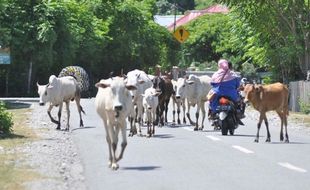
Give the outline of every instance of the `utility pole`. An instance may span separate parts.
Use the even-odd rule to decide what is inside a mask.
[[[176,0],[174,0],[174,30],[173,30],[175,33],[176,25]]]

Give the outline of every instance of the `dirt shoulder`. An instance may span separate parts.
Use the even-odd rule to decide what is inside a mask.
[[[11,157],[7,157],[11,165],[7,170],[12,171],[12,175],[6,177],[14,181],[14,184],[8,180],[6,189],[11,190],[27,189],[32,190],[66,190],[85,190],[86,188],[84,184],[83,168],[77,153],[77,149],[73,142],[70,132],[61,131],[55,130],[55,125],[51,123],[46,113],[46,106],[39,106],[35,103],[31,103],[29,108],[27,110],[22,110],[27,116],[25,121],[22,123],[18,123],[16,127],[23,127],[28,129],[28,131],[33,131],[29,134],[19,134],[24,141],[8,148],[3,148],[2,155],[11,155]],[[25,129],[22,133],[28,133]],[[23,173],[26,174],[22,176],[18,176]],[[63,119],[67,119],[64,116]]]

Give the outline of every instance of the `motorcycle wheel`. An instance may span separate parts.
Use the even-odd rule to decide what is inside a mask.
[[[222,123],[221,129],[222,135],[227,135],[229,126],[229,122],[227,118],[225,118],[222,122]]]

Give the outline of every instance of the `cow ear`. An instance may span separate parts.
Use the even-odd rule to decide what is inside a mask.
[[[95,85],[97,88],[102,87],[100,88],[105,88],[110,86],[110,84],[108,84],[101,82],[96,83]]]
[[[259,93],[259,98],[262,99],[263,97],[263,87],[260,85],[256,85],[255,87],[255,91],[258,95]]]
[[[137,88],[135,86],[131,85],[126,85],[126,88],[129,90],[136,90]]]
[[[157,96],[161,95],[162,92],[157,92],[156,91],[155,96]]]
[[[186,80],[187,83],[191,85],[192,84],[195,82],[191,80]]]

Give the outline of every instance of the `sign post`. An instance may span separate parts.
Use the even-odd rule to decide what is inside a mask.
[[[10,51],[10,49],[8,48],[2,48],[0,44],[0,65],[7,65],[11,64]],[[8,96],[8,89],[9,73],[9,68],[6,69],[5,86],[6,84],[5,91],[5,96]]]
[[[9,48],[4,48],[2,49],[0,45],[0,64],[9,64],[11,63],[10,54]]]

